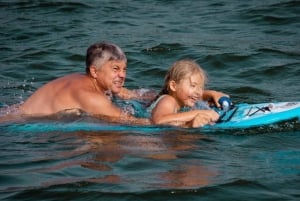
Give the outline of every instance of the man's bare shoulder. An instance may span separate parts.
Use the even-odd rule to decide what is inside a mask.
[[[75,81],[87,79],[88,75],[79,73],[72,73],[56,79],[51,82],[62,82],[71,81]]]
[[[119,117],[120,115],[121,110],[112,103],[111,98],[111,97],[107,95],[103,92],[96,89],[93,83],[90,79],[87,79],[86,83],[81,83],[82,85],[73,87],[72,94],[73,100],[76,100],[79,109],[80,108],[90,114],[106,115],[109,116],[115,117]]]
[[[46,87],[46,89],[55,87],[64,86],[64,87],[69,84],[70,85],[78,83],[83,83],[87,76],[87,75],[77,73],[73,73],[73,74],[66,75],[62,77],[60,77],[49,82],[44,85],[37,90],[44,90]]]

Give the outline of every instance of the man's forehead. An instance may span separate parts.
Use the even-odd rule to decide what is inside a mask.
[[[111,62],[110,60],[111,64],[121,66],[125,66],[126,68],[127,62],[124,60],[111,60]]]

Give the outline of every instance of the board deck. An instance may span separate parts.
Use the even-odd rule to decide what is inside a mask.
[[[220,118],[219,122],[212,126],[206,126],[209,127],[227,129],[249,128],[254,127],[272,124],[290,120],[297,118],[300,119],[300,102],[279,102],[277,103],[271,103],[249,104],[244,103],[242,104],[238,104],[233,107],[227,112],[224,113],[220,110]]]

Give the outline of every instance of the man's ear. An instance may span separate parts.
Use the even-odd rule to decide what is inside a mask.
[[[96,66],[92,65],[89,67],[90,73],[90,75],[94,78],[98,77],[97,76],[97,71]]]
[[[169,81],[169,89],[174,92],[176,91],[176,82],[174,80],[170,80],[172,81]]]

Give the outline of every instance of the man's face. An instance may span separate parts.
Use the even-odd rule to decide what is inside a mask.
[[[121,60],[114,60],[104,63],[104,65],[98,70],[97,71],[97,82],[100,88],[105,91],[109,90],[113,93],[119,93],[124,84],[126,76],[126,67],[127,65],[125,61]]]

